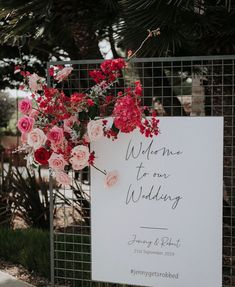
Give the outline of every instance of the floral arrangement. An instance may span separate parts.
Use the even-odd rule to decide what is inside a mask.
[[[119,133],[129,133],[138,128],[145,137],[152,137],[158,135],[159,131],[159,121],[156,117],[155,111],[149,108],[141,106],[142,88],[140,81],[135,82],[132,87],[129,87],[119,92],[115,95],[111,93],[112,86],[116,83],[121,76],[128,63],[124,59],[120,58],[119,59],[107,60],[101,64],[99,69],[94,70],[89,73],[94,82],[94,86],[83,92],[74,92],[69,96],[64,94],[63,90],[57,88],[58,83],[67,80],[74,68],[68,67],[57,66],[49,68],[49,75],[54,78],[55,83],[55,87],[49,87],[46,83],[45,79],[39,76],[20,69],[20,67],[16,67],[16,72],[19,72],[24,78],[24,84],[23,89],[29,89],[32,94],[30,98],[25,98],[20,101],[18,107],[23,116],[18,121],[17,126],[21,133],[22,146],[19,148],[27,153],[27,163],[35,167],[39,165],[48,165],[53,175],[58,183],[64,186],[70,185],[72,180],[68,173],[69,170],[79,171],[88,166],[92,166],[98,169],[95,165],[96,154],[89,147],[90,142],[96,141],[103,137],[109,138],[113,140],[117,139]],[[105,172],[100,170],[105,176],[106,187],[115,184],[118,175],[115,171]],[[106,118],[112,116],[113,120],[111,127]],[[151,117],[146,117],[146,115],[151,115]]]

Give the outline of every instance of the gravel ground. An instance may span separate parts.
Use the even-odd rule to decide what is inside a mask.
[[[47,279],[37,276],[36,276],[20,265],[13,264],[0,259],[0,270],[9,274],[13,276],[18,279],[31,284],[38,287],[49,287],[50,285],[49,281]]]

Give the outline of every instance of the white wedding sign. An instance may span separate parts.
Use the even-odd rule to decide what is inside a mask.
[[[91,210],[92,236],[92,280],[145,286],[164,287],[200,286],[215,287],[222,287],[222,188],[223,158],[223,117],[162,117],[160,121],[160,135],[151,139],[143,137],[138,131],[128,134],[120,134],[118,141],[112,141],[104,138],[92,144],[92,149],[97,157],[96,166],[105,171],[117,170],[119,174],[119,179],[116,185],[110,188],[104,187],[104,175],[95,169],[91,168],[91,186],[92,206]]]

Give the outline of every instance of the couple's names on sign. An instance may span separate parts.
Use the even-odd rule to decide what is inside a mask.
[[[131,182],[129,186],[126,197],[126,203],[127,205],[132,203],[135,204],[142,200],[157,201],[155,202],[170,204],[171,209],[175,209],[183,198],[183,197],[179,195],[173,196],[170,194],[164,192],[163,184],[158,184],[158,179],[162,179],[166,182],[171,175],[166,171],[152,170],[148,167],[148,161],[157,161],[157,157],[172,157],[172,158],[181,156],[184,152],[181,150],[172,150],[166,147],[154,148],[153,141],[147,142],[143,142],[141,141],[137,144],[130,140],[127,147],[125,158],[126,161],[137,160],[139,161],[136,167],[136,175],[135,179],[139,184],[136,190]],[[141,184],[144,178],[154,183],[146,190],[144,185]]]
[[[223,118],[218,117],[210,118],[201,118],[165,117],[160,119],[160,135],[151,139],[143,137],[138,131],[128,134],[121,134],[117,140],[113,142],[107,139],[102,139],[92,144],[91,148],[96,152],[96,165],[100,168],[107,171],[116,170],[119,174],[119,179],[116,185],[110,188],[104,187],[103,176],[96,169],[91,169],[91,215],[92,237],[92,280],[146,286],[173,287],[192,286],[222,287],[222,198],[223,142]]]

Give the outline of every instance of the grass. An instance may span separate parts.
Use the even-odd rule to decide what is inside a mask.
[[[0,228],[0,257],[7,261],[18,264],[20,264],[29,270],[35,272],[35,274],[42,276],[49,279],[50,277],[50,245],[49,232],[36,229],[24,229],[14,230],[6,228]]]
[[[55,258],[55,275],[56,283],[62,284],[63,286],[84,287],[124,287],[128,285],[124,285],[96,282],[91,282],[91,248],[90,235],[55,233],[54,236]],[[22,265],[30,271],[32,271],[36,274],[45,278],[50,279],[50,236],[49,231],[40,230],[38,229],[20,229],[14,230],[7,228],[0,228],[0,257],[9,262]]]

